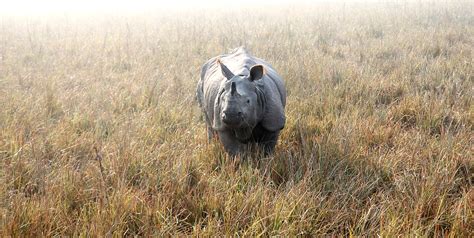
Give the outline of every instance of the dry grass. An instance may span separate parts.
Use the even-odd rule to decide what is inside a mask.
[[[237,235],[241,236],[300,235],[441,236],[464,237],[473,235],[474,166],[473,155],[474,18],[472,2],[428,3],[418,1],[414,4],[342,5],[334,4],[290,8],[226,10],[213,12],[157,13],[144,16],[90,16],[86,17],[60,16],[46,18],[4,17],[0,20],[0,236],[69,235]],[[244,44],[256,55],[272,63],[286,80],[288,92],[287,122],[274,156],[265,158],[254,154],[234,161],[227,158],[218,142],[206,143],[205,126],[193,97],[201,65],[206,59]]]

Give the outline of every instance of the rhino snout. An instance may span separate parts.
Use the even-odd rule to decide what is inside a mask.
[[[236,125],[240,124],[243,118],[243,114],[241,111],[233,112],[228,111],[224,111],[222,114],[222,120],[225,124],[230,125]]]

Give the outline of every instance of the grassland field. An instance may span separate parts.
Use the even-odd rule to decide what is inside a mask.
[[[30,16],[0,16],[0,237],[53,236],[295,236],[472,237],[474,232],[474,107],[473,103],[474,87],[474,2],[454,1],[417,1],[362,3],[327,3],[281,7],[248,6],[238,9],[185,9],[121,15],[109,14]],[[204,120],[195,100],[195,89],[201,66],[210,57],[227,52],[241,45],[246,46],[251,53],[271,63],[285,80],[288,94],[286,111],[287,121],[273,156],[264,157],[257,151],[235,159],[228,158],[218,140],[208,142]]]

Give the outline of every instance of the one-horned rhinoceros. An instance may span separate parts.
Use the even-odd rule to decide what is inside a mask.
[[[240,47],[227,54],[220,55],[210,59],[202,67],[200,79],[197,86],[197,100],[206,118],[209,140],[217,134],[225,149],[231,155],[241,154],[245,144],[252,143],[257,143],[266,154],[272,153],[278,139],[280,131],[284,128],[285,120],[286,89],[283,81],[272,66],[263,60],[249,54],[246,49]]]

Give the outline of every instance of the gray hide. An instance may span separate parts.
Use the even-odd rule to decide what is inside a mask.
[[[272,153],[278,139],[279,133],[285,124],[286,89],[282,78],[278,75],[273,67],[266,62],[249,54],[242,46],[228,54],[224,54],[210,59],[202,66],[201,76],[197,86],[197,100],[206,118],[209,140],[217,133],[227,152],[233,155],[239,154],[247,143],[257,143],[264,149],[265,153]]]

